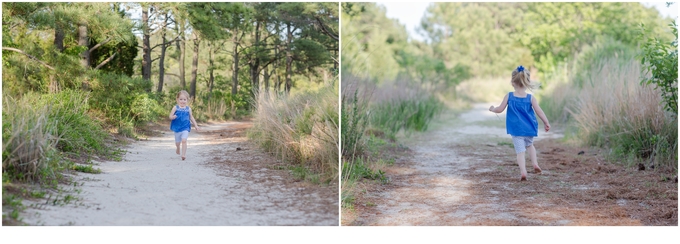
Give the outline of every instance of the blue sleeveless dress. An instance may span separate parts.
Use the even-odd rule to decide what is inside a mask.
[[[179,132],[186,131],[190,132],[191,130],[191,124],[189,110],[189,106],[184,107],[186,108],[180,108],[177,104],[176,106],[176,110],[175,115],[178,117],[171,121],[170,129],[175,132]]]
[[[514,136],[527,136],[536,137],[538,130],[538,123],[531,102],[531,94],[529,94],[524,98],[515,97],[512,91],[508,96],[508,104],[506,118],[506,124],[507,134]]]

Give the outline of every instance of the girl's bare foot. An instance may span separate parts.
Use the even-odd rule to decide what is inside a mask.
[[[178,146],[176,149],[176,154],[179,155],[180,155],[180,149]]]
[[[525,175],[522,175],[520,181],[526,181],[527,179]]]
[[[541,171],[540,167],[536,166],[534,166],[534,172],[537,174],[541,174],[542,170]]]
[[[184,156],[181,157],[183,161],[184,160],[187,158]]]

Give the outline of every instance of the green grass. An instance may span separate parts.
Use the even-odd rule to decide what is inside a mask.
[[[370,125],[383,131],[390,137],[394,137],[399,132],[403,130],[408,132],[413,131],[423,131],[427,130],[429,124],[432,119],[442,111],[443,105],[436,97],[429,97],[415,98],[411,99],[386,101],[374,104],[370,108],[371,114],[370,121]]]
[[[19,216],[20,212],[26,207],[22,204],[22,198],[14,194],[3,194],[2,202],[3,208],[7,207],[12,211],[9,211],[9,216],[3,216],[3,219],[7,217],[11,218],[11,219],[16,221],[20,221]]]
[[[99,169],[93,168],[93,166],[91,165],[86,165],[74,164],[72,168],[73,170],[86,173],[97,174],[101,173],[101,170]]]

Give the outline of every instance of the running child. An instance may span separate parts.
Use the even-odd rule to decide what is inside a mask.
[[[506,116],[506,126],[507,134],[511,134],[517,158],[517,162],[520,168],[521,174],[520,181],[525,181],[527,176],[525,164],[525,152],[528,151],[532,162],[535,173],[542,173],[537,161],[536,152],[533,142],[533,138],[537,136],[538,130],[538,123],[536,119],[536,114],[542,120],[546,133],[550,128],[549,121],[540,107],[535,97],[527,93],[526,89],[532,90],[534,86],[531,81],[529,71],[520,65],[512,73],[511,84],[514,88],[514,92],[509,92],[498,107],[491,106],[488,110],[496,113],[500,113],[504,111],[507,105],[508,109]]]
[[[195,126],[197,131],[200,131],[195,119],[193,117],[191,108],[187,105],[188,103],[189,95],[187,91],[183,90],[178,93],[176,97],[177,103],[172,109],[170,113],[169,117],[171,121],[170,129],[174,132],[175,138],[176,148],[176,152],[179,156],[180,152],[180,141],[182,146],[181,155],[182,160],[186,160],[187,141],[189,133],[191,130],[191,123]]]

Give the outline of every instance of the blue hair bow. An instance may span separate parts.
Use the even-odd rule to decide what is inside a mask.
[[[517,71],[520,72],[524,71],[524,67],[521,65],[517,67]]]

